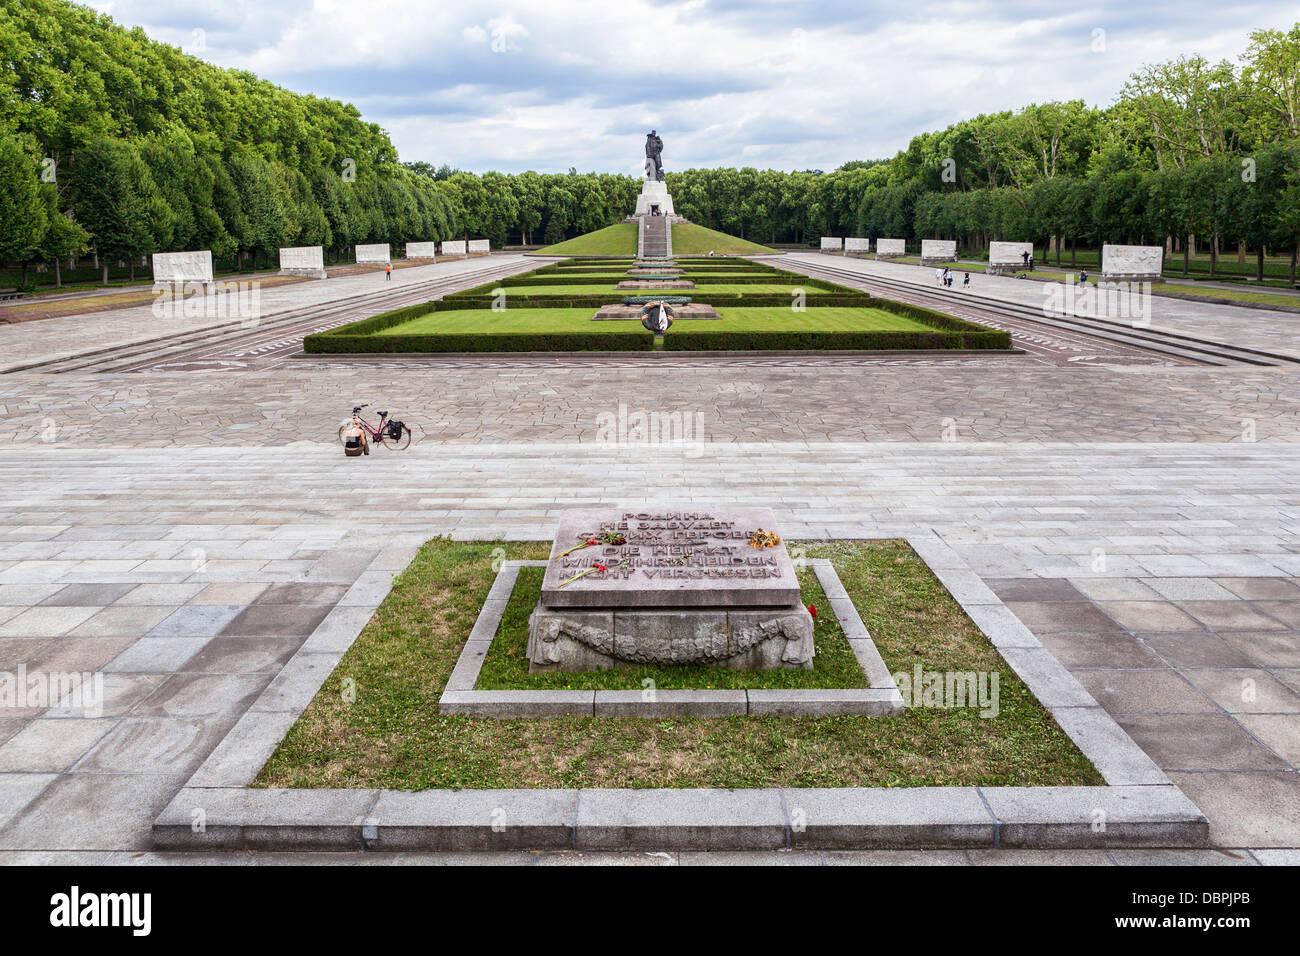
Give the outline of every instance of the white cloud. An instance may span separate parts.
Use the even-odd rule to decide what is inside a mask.
[[[866,0],[820,0],[816,4],[727,0],[551,0],[547,4],[509,0],[491,5],[411,0],[113,0],[113,16],[168,42],[185,45],[196,28],[205,30],[205,59],[253,71],[292,89],[349,100],[391,133],[402,157],[468,168],[640,171],[643,132],[655,126],[664,138],[666,168],[747,163],[785,168],[833,168],[850,159],[891,156],[914,135],[969,116],[1051,99],[1081,98],[1097,106],[1110,104],[1127,76],[1143,64],[1186,53],[1235,58],[1258,26],[1290,26],[1292,13],[1264,3],[1180,2],[1054,6],[1030,0],[936,0],[922,5]],[[1106,30],[1105,51],[1093,52],[1094,30]]]

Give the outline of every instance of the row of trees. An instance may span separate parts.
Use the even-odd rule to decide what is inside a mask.
[[[110,261],[136,262],[153,251],[210,248],[218,259],[263,262],[284,245],[322,245],[336,257],[358,243],[487,237],[496,245],[550,243],[616,222],[632,210],[640,179],[611,174],[470,173],[420,162],[401,164],[387,134],[347,104],[290,93],[245,72],[222,70],[66,0],[25,0],[0,10],[0,261],[53,264],[92,250],[106,270]],[[892,160],[853,161],[832,172],[692,168],[666,176],[678,212],[703,225],[759,241],[801,243],[825,235],[955,238],[972,248],[998,238],[1087,243],[1204,238],[1215,251],[1224,242],[1248,243],[1258,253],[1296,249],[1300,134],[1300,31],[1300,24],[1288,32],[1257,31],[1238,67],[1189,57],[1145,68],[1132,77],[1115,105],[1101,110],[1073,100],[984,115],[915,138]]]

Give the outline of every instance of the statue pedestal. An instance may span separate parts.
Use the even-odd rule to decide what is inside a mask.
[[[650,215],[656,212],[660,215],[667,216],[675,215],[672,198],[667,189],[666,183],[648,179],[644,182],[636,203],[635,216]]]

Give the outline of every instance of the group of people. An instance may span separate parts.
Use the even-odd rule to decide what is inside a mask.
[[[937,282],[941,285],[949,288],[953,286],[955,278],[951,269],[943,268],[937,268],[935,274]],[[969,288],[970,284],[970,274],[968,271],[964,273],[963,284],[963,288]]]

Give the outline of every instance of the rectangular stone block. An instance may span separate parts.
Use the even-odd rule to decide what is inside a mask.
[[[281,272],[289,272],[324,273],[323,249],[320,245],[308,247],[284,247],[279,249],[279,266]]]
[[[467,253],[465,240],[460,240],[452,241],[448,240],[441,243],[441,254],[444,256],[457,256],[464,257]]]
[[[655,790],[582,790],[579,794],[574,848],[600,850],[650,849],[663,850],[690,849],[774,849],[786,846],[786,817],[778,790],[659,789]]]
[[[797,580],[785,544],[759,549],[747,544],[751,531],[777,531],[774,513],[766,508],[728,508],[724,509],[662,508],[638,510],[582,508],[562,512],[542,588],[541,604],[546,607],[723,607],[791,605],[800,602]],[[625,544],[583,547],[564,558],[561,553],[579,543],[600,537],[602,531],[625,535]],[[596,562],[605,565],[610,572],[589,574],[567,585],[563,582]]]
[[[369,263],[389,263],[391,259],[390,248],[388,242],[378,244],[360,244],[355,246],[355,260],[358,264]]]
[[[183,252],[158,253],[152,254],[152,271],[154,281],[160,283],[193,282],[209,283],[214,280],[211,250]]]
[[[425,259],[436,260],[436,251],[437,243],[434,241],[406,243],[405,256],[408,259]]]
[[[940,787],[936,788],[903,788],[787,789],[782,792],[791,823],[791,842],[794,847],[833,849],[993,846],[995,821],[973,787]]]
[[[295,790],[187,787],[181,790],[153,824],[153,844],[157,849],[194,850],[238,849],[287,850],[356,850],[361,848],[361,823],[377,792],[373,790]]]
[[[490,252],[490,240],[486,239],[467,240],[467,255],[488,255]]]
[[[932,261],[936,262],[945,261],[951,261],[956,259],[956,240],[950,240],[922,239],[921,258],[923,262]]]
[[[903,713],[903,702],[897,689],[879,688],[863,688],[819,689],[790,688],[786,689],[750,689],[746,691],[749,703],[749,714],[753,716],[771,714],[779,715],[822,716],[857,715],[862,716],[895,716]]]
[[[906,255],[905,240],[899,239],[879,238],[876,242],[876,254],[878,258],[887,257],[900,257]]]
[[[571,849],[573,845],[573,822],[578,799],[578,790],[466,790],[382,791],[363,823],[363,840],[367,849],[382,851],[490,851],[520,849]]]
[[[597,717],[639,717],[650,718],[670,716],[712,717],[747,714],[747,699],[745,690],[657,689],[650,693],[642,690],[598,690],[595,694],[595,713]]]
[[[999,822],[999,844],[1004,847],[1017,847],[1206,846],[1209,836],[1208,821],[1204,815],[1176,786],[1060,787],[991,787],[979,788]]]
[[[844,240],[844,251],[864,253],[870,252],[871,240],[868,238],[846,237]]]
[[[1102,278],[1125,278],[1156,279],[1162,274],[1164,249],[1160,246],[1132,246],[1103,244],[1102,255]]]
[[[578,690],[518,691],[514,690],[456,691],[447,690],[439,700],[439,713],[498,718],[535,717],[594,716],[594,690]]]
[[[1025,252],[1031,260],[1034,254],[1033,244],[1029,242],[1017,242],[995,241],[989,244],[989,257],[988,261],[990,266],[1006,266],[1023,267],[1025,263]]]
[[[822,252],[835,251],[841,251],[843,248],[843,239],[840,237],[820,237],[820,248]]]

